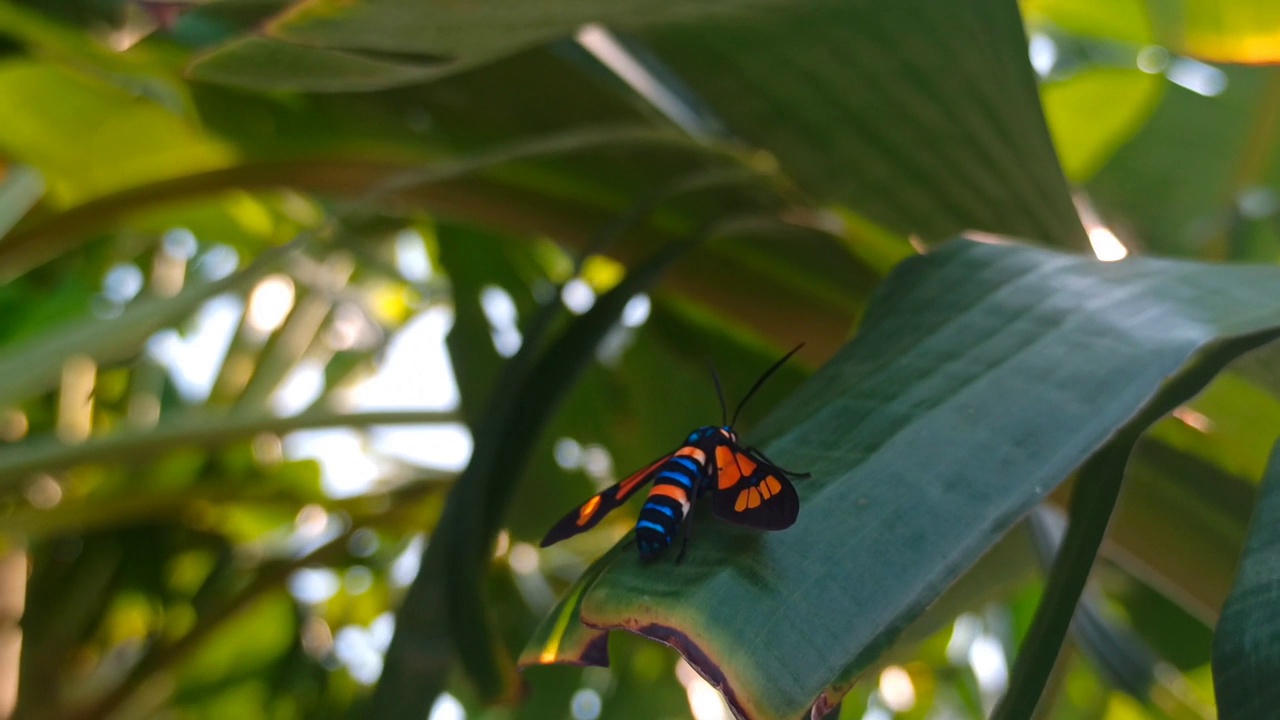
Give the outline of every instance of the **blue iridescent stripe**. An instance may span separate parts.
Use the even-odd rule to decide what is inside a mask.
[[[675,481],[687,491],[692,488],[692,480],[688,477],[675,471],[664,470],[657,475],[656,479],[668,478]]]
[[[636,525],[636,529],[646,528],[657,532],[665,536],[667,534],[667,530],[658,524],[645,520],[640,520]]]
[[[652,503],[648,503],[643,506],[643,510],[654,509],[661,511],[673,519],[677,518],[676,517],[674,510],[666,506]]]
[[[691,472],[696,473],[698,472],[699,468],[698,464],[691,459],[681,456],[676,456],[671,459],[686,466]]]

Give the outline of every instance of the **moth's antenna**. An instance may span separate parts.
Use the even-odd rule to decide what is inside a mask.
[[[714,382],[722,412],[722,425],[727,426],[727,410],[725,398],[720,380],[713,364],[709,357],[707,361]]]
[[[801,343],[785,355],[766,371],[761,376],[743,398],[737,407],[729,426],[734,424],[739,413],[746,403],[752,396],[774,372],[780,368],[787,360],[802,348],[805,344]]]

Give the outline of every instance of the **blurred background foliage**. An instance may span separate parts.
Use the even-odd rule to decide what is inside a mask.
[[[428,537],[450,537],[445,559],[476,557],[498,647],[476,651],[516,657],[572,580],[629,529],[634,508],[563,548],[535,549],[542,532],[568,508],[718,416],[705,361],[712,360],[733,397],[784,349],[805,340],[806,350],[753,400],[740,425],[746,432],[854,333],[872,292],[895,264],[964,229],[1001,233],[1114,261],[1127,253],[1274,264],[1280,257],[1280,11],[1264,0],[1069,0],[768,3],[694,2],[438,3],[254,0],[0,0],[0,715],[27,718],[172,717],[363,717]],[[1212,718],[1211,630],[1227,596],[1280,415],[1274,347],[1247,355],[1140,441],[1093,583],[1041,709],[1047,718]],[[1043,523],[1016,530],[959,582],[982,591],[949,594],[844,697],[840,718],[982,718],[1007,686],[1009,664],[1035,613],[1056,515],[1047,505]],[[454,667],[452,644],[419,648],[441,685],[425,684],[433,719],[727,717],[721,697],[669,648],[616,632],[609,668],[531,667],[524,704],[490,705],[473,657]],[[509,464],[481,521],[449,520],[444,507],[474,448]],[[493,424],[512,387],[547,411]]]

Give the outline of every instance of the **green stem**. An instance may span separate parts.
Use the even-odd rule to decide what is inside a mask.
[[[201,414],[165,421],[155,429],[122,431],[77,444],[68,444],[53,438],[33,439],[0,452],[0,488],[13,484],[36,472],[51,472],[87,462],[105,462],[129,458],[143,458],[180,446],[211,447],[249,438],[263,432],[284,433],[298,430],[331,427],[364,427],[376,425],[448,423],[457,421],[457,416],[450,412],[397,411],[391,412],[341,413],[311,412],[291,417],[277,417],[266,415],[243,417],[220,417]]]
[[[1008,693],[992,715],[992,720],[1026,719],[1032,716],[1057,659],[1110,519],[1122,482],[1125,465],[1133,443],[1130,437],[1115,439],[1097,453],[1081,468],[1073,495],[1070,511],[1071,521],[1063,544],[1056,557],[1041,601],[1031,627],[1022,643],[1016,660]]]

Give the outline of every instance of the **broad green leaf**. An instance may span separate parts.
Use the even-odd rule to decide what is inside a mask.
[[[976,229],[1040,239],[1050,244],[1081,247],[1083,236],[1045,126],[1016,3],[1002,0],[963,3],[867,0],[843,3],[803,3],[770,12],[746,13],[701,25],[689,23],[641,30],[640,37],[729,131],[776,156],[783,170],[821,199],[840,202],[894,231],[938,241],[961,230]]]
[[[386,53],[413,54],[464,64],[473,64],[572,33],[584,24],[601,20],[625,26],[677,21],[716,20],[735,13],[761,11],[769,7],[791,4],[777,0],[695,0],[676,8],[656,0],[617,0],[607,5],[583,1],[559,3],[556,7],[532,6],[509,0],[489,0],[482,6],[459,6],[444,2],[406,4],[392,0],[365,0],[353,3],[342,0],[303,0],[267,25],[269,33],[287,40],[315,46],[382,51]]]
[[[1029,509],[1120,430],[1147,411],[1169,377],[1198,379],[1214,365],[1199,365],[1202,354],[1233,338],[1258,343],[1280,324],[1280,272],[1267,267],[1223,267],[1145,259],[1109,264],[1022,247],[955,242],[932,254],[905,262],[881,288],[858,337],[773,414],[755,437],[774,438],[764,449],[782,465],[814,473],[799,484],[803,506],[798,524],[783,533],[755,533],[712,522],[703,523],[682,564],[663,559],[660,573],[625,552],[602,573],[583,599],[582,620],[591,626],[630,630],[675,645],[745,718],[797,718],[829,685],[845,685],[875,661],[911,621]]]
[[[1108,163],[1089,181],[1087,188],[1101,213],[1123,236],[1132,237],[1154,252],[1174,256],[1273,262],[1280,250],[1279,245],[1241,242],[1231,230],[1251,216],[1266,224],[1280,179],[1280,145],[1276,145],[1271,116],[1257,109],[1272,102],[1280,85],[1280,68],[1223,68],[1221,94],[1206,96],[1178,87],[1168,87],[1148,123],[1131,141],[1119,148]]]
[[[201,132],[193,118],[184,115],[186,108],[169,106],[110,84],[90,74],[77,73],[49,63],[30,60],[10,60],[0,63],[0,93],[8,100],[0,106],[0,153],[38,168],[45,176],[51,200],[63,207],[138,184],[226,166],[235,159],[235,150],[224,142]]]
[[[306,0],[268,24],[270,36],[318,49],[376,51],[408,62],[449,62],[457,70],[575,33],[584,23],[596,22],[634,33],[657,54],[657,63],[639,63],[649,79],[631,89],[643,95],[657,88],[688,108],[663,112],[709,118],[694,134],[724,135],[720,127],[777,157],[783,171],[823,199],[840,202],[895,230],[936,240],[969,228],[1045,239],[1052,244],[1080,246],[1084,238],[1045,127],[1016,4],[1009,0],[984,0],[978,3],[899,2],[809,3],[703,1],[678,7],[635,0],[561,4],[555,11],[495,0],[482,8],[459,8],[443,3],[408,5],[388,0]],[[329,55],[291,65],[289,87],[359,74],[363,82],[393,84],[396,68],[338,68]],[[198,75],[208,66],[248,68],[256,64],[233,56],[254,51],[244,42],[216,50],[193,69]],[[242,70],[219,77],[259,88],[267,75]],[[607,65],[610,51],[595,48]]]
[[[1069,77],[1044,82],[1041,91],[1047,121],[1067,177],[1077,183],[1086,182],[1108,161],[1117,148],[1138,132],[1158,104],[1164,89],[1165,81],[1162,77],[1143,72],[1135,68],[1104,68],[1085,68]],[[1097,111],[1101,106],[1109,109],[1104,114]]]
[[[1280,626],[1276,610],[1280,602],[1280,512],[1280,442],[1272,452],[1267,473],[1250,525],[1249,535],[1234,585],[1216,629],[1213,652],[1213,669],[1215,693],[1220,717],[1224,720],[1268,717],[1280,703],[1280,687],[1274,680],[1280,672]]]
[[[1152,3],[1124,0],[1116,2],[1101,2],[1097,0],[1023,0],[1020,4],[1029,21],[1036,24],[1049,24],[1077,35],[1118,41],[1141,46],[1158,44],[1177,52],[1213,62],[1255,64],[1280,62],[1280,8],[1268,0],[1180,0]]]
[[[1022,0],[1018,3],[1029,26],[1040,28],[1054,28],[1066,31],[1074,35],[1127,43],[1140,46],[1153,42],[1154,32],[1149,6],[1142,0]]]
[[[317,91],[337,92],[366,91],[411,84],[433,78],[452,68],[446,63],[424,61],[409,63],[353,51],[301,45],[263,36],[250,36],[235,40],[194,61],[189,71],[191,79],[266,90]]]
[[[1107,161],[1115,150],[1139,131],[1154,110],[1164,90],[1164,77],[1138,69],[1138,52],[1155,41],[1149,6],[1142,0],[1023,0],[1020,4],[1029,30],[1033,33],[1032,53],[1045,53],[1044,41],[1052,48],[1052,63],[1040,89],[1046,116],[1066,176],[1075,183],[1085,182]]]

